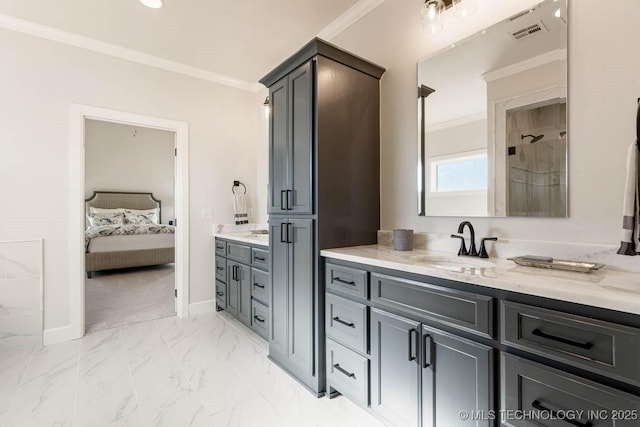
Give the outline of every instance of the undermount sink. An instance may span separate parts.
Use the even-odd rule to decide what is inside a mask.
[[[496,266],[493,262],[477,258],[440,255],[417,255],[410,258],[414,263],[423,263],[433,267],[452,270],[456,270],[478,268],[492,268]]]

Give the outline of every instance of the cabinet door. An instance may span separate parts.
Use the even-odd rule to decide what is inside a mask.
[[[239,283],[236,279],[237,276],[236,273],[238,267],[238,263],[229,261],[228,260],[226,264],[227,276],[227,306],[226,311],[234,316],[238,316],[238,305],[240,289],[239,288]]]
[[[290,119],[289,128],[290,134],[289,153],[288,178],[289,192],[285,194],[288,199],[288,207],[289,213],[298,214],[313,214],[312,191],[312,169],[313,123],[313,62],[310,61],[298,68],[289,75],[289,103]]]
[[[287,223],[282,219],[270,217],[270,286],[269,313],[270,313],[268,338],[269,342],[269,355],[281,363],[285,362],[287,355],[287,325],[288,297],[287,293],[288,275],[288,245],[286,238]]]
[[[288,307],[288,318],[289,338],[288,349],[289,367],[303,378],[314,375],[314,333],[313,329],[314,307],[313,285],[314,269],[314,256],[313,221],[309,219],[290,219],[288,228],[289,246]]]
[[[282,213],[286,211],[287,182],[288,144],[288,97],[287,76],[270,87],[269,97],[270,103],[269,165],[270,180],[269,181],[269,213]]]
[[[419,348],[420,323],[376,309],[372,309],[371,320],[371,409],[393,425],[408,427],[419,426],[419,396],[421,367],[419,353]]]
[[[491,348],[457,336],[423,325],[421,345],[422,385],[422,427],[452,426],[465,427],[489,427],[493,421],[462,420],[460,416],[461,410],[469,414],[473,411],[483,411],[488,414],[492,408],[493,384],[493,367],[491,353]]]
[[[251,326],[251,316],[252,312],[251,307],[251,268],[242,264],[238,264],[237,270],[238,294],[238,308],[237,315],[238,319],[248,326]]]

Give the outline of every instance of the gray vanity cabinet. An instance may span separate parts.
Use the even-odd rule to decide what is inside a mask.
[[[403,317],[373,308],[371,318],[371,409],[396,426],[408,426],[436,427],[445,426],[471,427],[490,426],[489,421],[461,420],[459,415],[461,411],[483,411],[487,414],[493,406],[493,369],[491,348]]]
[[[215,261],[216,307],[218,311],[223,310],[232,315],[267,340],[268,322],[267,318],[269,287],[269,252],[265,247],[232,240],[227,241],[216,237],[215,244]]]
[[[418,362],[419,356],[419,332],[420,323],[415,321],[376,309],[371,310],[371,409],[393,425],[407,427],[419,427],[420,364]]]
[[[247,326],[251,326],[251,272],[250,267],[234,261],[227,261],[227,306],[226,310],[235,316]]]
[[[270,214],[312,214],[312,191],[311,187],[312,177],[311,165],[312,161],[312,118],[313,72],[312,62],[310,60],[273,85],[270,89],[271,118],[270,153]]]
[[[276,223],[270,222],[271,266],[271,290],[270,311],[271,315],[269,336],[270,346],[270,357],[280,364],[286,365],[293,374],[300,378],[307,378],[313,375],[315,358],[314,349],[314,326],[312,317],[314,300],[313,296],[314,284],[313,273],[315,269],[313,251],[313,220],[284,218]]]
[[[421,337],[421,347],[422,387],[421,391],[422,401],[422,427],[456,426],[461,427],[488,427],[492,424],[487,420],[462,420],[459,415],[462,411],[488,414],[493,407],[493,374],[492,349],[481,344],[423,325]]]

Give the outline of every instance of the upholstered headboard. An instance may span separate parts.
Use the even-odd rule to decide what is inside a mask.
[[[85,212],[89,212],[89,207],[93,207],[110,209],[123,208],[141,210],[159,208],[161,218],[161,201],[154,198],[153,193],[133,192],[94,191],[92,196],[85,200]]]

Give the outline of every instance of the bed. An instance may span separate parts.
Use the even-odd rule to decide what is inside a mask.
[[[85,235],[85,269],[90,279],[93,272],[132,267],[138,267],[173,263],[175,259],[175,226],[159,224],[161,215],[161,202],[154,197],[152,193],[130,192],[95,191],[91,197],[85,200],[85,209],[87,220]],[[91,224],[89,219],[90,215],[93,221],[98,216],[113,218],[118,217],[118,212],[122,212],[124,222],[111,224],[105,223]],[[138,224],[132,221],[139,218],[138,212],[146,218],[155,218],[152,214],[147,215],[142,213],[153,210],[157,212],[156,223],[142,222]],[[125,211],[133,214],[125,216]],[[127,219],[132,219],[131,223]]]

